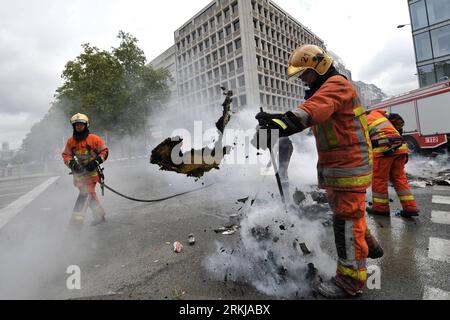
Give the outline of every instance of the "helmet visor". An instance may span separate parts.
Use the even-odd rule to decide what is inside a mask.
[[[289,84],[293,84],[297,83],[297,80],[306,72],[307,68],[301,68],[295,73],[289,76],[288,79]]]

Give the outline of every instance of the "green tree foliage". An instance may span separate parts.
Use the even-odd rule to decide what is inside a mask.
[[[124,137],[135,137],[143,134],[149,117],[160,110],[161,105],[168,99],[170,92],[167,83],[170,78],[170,72],[162,69],[156,70],[146,64],[144,52],[137,46],[138,40],[128,33],[121,31],[117,34],[121,44],[110,51],[101,50],[89,44],[82,44],[83,51],[77,58],[67,63],[62,74],[64,81],[63,85],[56,90],[55,100],[49,111],[41,121],[35,124],[23,142],[21,156],[24,162],[37,161],[44,161],[49,154],[55,155],[55,144],[61,148],[62,140],[70,135],[72,130],[69,123],[70,116],[79,112],[87,114],[90,118],[93,131],[114,140],[120,140]]]
[[[112,48],[111,52],[103,51],[88,44],[83,45],[84,52],[73,61],[68,61],[62,75],[64,83],[57,91],[56,98],[63,104],[65,113],[69,116],[79,112],[87,114],[92,120],[92,124],[95,129],[106,131],[110,136],[120,137],[124,135],[134,136],[143,133],[148,118],[152,112],[152,107],[158,106],[167,99],[170,93],[167,83],[170,76],[167,70],[156,70],[146,64],[146,59],[144,53],[137,45],[138,40],[127,33],[120,31],[118,37],[121,41],[119,47]]]

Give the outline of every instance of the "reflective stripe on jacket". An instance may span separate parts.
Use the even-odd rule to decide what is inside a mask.
[[[374,147],[373,149],[374,157],[381,157],[408,153],[408,149],[406,144],[399,132],[395,128],[386,116],[386,111],[382,110],[376,110],[371,112],[367,115],[367,119],[369,127],[370,137]]]
[[[85,165],[91,161],[99,157],[104,161],[108,158],[108,149],[105,144],[103,140],[98,136],[94,134],[89,134],[86,139],[78,141],[71,137],[68,140],[65,149],[62,154],[63,159],[65,164],[68,166],[70,161],[76,158],[78,159],[79,163]],[[76,175],[82,177],[93,177],[98,176],[97,171],[93,171],[82,175]],[[74,175],[75,179],[77,177]]]
[[[336,190],[351,191],[365,191],[371,184],[372,180],[373,158],[365,110],[360,101],[355,90],[348,80],[339,75],[330,77],[317,91],[314,95],[301,105],[295,112],[305,124],[312,127],[315,136],[319,158],[318,163],[318,171],[319,187]]]

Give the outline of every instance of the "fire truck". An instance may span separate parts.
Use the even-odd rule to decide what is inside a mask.
[[[404,132],[404,137],[411,152],[418,152],[418,153],[438,151],[447,148],[450,152],[450,79],[445,81],[390,98],[367,108],[368,111],[379,109],[384,109],[391,113],[396,113],[401,115],[405,121]]]

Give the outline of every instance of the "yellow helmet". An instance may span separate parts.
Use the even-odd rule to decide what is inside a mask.
[[[315,71],[320,75],[324,75],[330,68],[332,66],[333,62],[332,58],[321,48],[315,45],[303,45],[293,51],[289,59],[288,68],[288,79],[295,79],[301,76],[306,70],[311,69]]]
[[[73,125],[77,123],[82,123],[86,124],[87,127],[89,127],[89,119],[85,114],[77,113],[70,119],[71,124]]]

